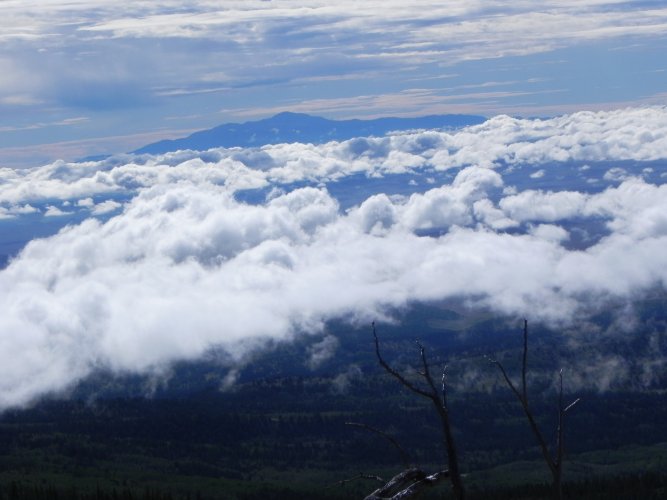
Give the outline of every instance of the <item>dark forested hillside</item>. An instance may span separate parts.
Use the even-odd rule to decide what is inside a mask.
[[[336,354],[313,363],[312,353],[323,346],[321,336],[288,345],[277,345],[239,372],[236,384],[222,388],[230,367],[213,357],[206,363],[179,365],[162,381],[100,374],[65,397],[44,401],[28,409],[7,411],[0,420],[0,496],[14,498],[355,498],[375,488],[373,482],[362,480],[338,483],[365,473],[388,477],[402,468],[400,457],[388,442],[371,433],[344,425],[349,421],[365,423],[393,435],[409,453],[411,461],[428,470],[441,468],[444,458],[439,443],[439,424],[431,408],[400,387],[376,365],[369,328],[330,324],[326,334]],[[435,365],[450,364],[452,418],[471,498],[548,498],[548,474],[516,402],[483,355],[500,356],[513,374],[518,367],[520,340],[516,321],[503,320],[482,312],[466,313],[461,308],[432,305],[412,308],[396,325],[381,325],[379,330],[387,357],[408,374],[416,361],[413,339],[420,337]],[[640,498],[620,495],[622,491],[645,491],[644,499],[665,491],[667,444],[667,401],[662,390],[665,373],[653,370],[654,381],[639,388],[640,372],[608,383],[604,390],[596,380],[585,380],[580,371],[607,352],[600,347],[592,357],[593,343],[581,343],[571,351],[572,337],[536,324],[530,362],[532,370],[533,410],[549,437],[555,426],[555,393],[552,379],[559,365],[566,365],[566,391],[583,399],[568,421],[566,481],[569,498],[593,498],[589,492],[610,488],[621,496],[597,498]],[[653,332],[665,322],[661,296],[636,306],[644,326]],[[614,340],[635,358],[644,359],[643,344]],[[597,323],[610,322],[602,314]]]

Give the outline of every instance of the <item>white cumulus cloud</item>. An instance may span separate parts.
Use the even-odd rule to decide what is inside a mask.
[[[32,240],[0,273],[0,409],[23,405],[47,393],[62,391],[98,369],[137,373],[159,371],[174,361],[197,359],[214,349],[241,363],[267,340],[288,341],[298,334],[321,333],[326,320],[338,318],[364,322],[383,316],[387,307],[456,297],[503,313],[554,322],[571,322],[589,305],[612,298],[629,299],[653,287],[667,287],[667,185],[655,185],[640,177],[629,177],[597,193],[508,188],[496,164],[578,159],[593,162],[614,156],[640,160],[667,157],[660,127],[667,127],[667,111],[659,108],[595,114],[577,114],[546,121],[499,118],[457,133],[429,132],[314,146],[295,144],[260,148],[271,160],[263,170],[241,162],[238,149],[194,152],[78,164],[59,163],[26,172],[2,171],[1,198],[4,207],[27,207],[28,200],[71,200],[72,207],[118,210],[119,201],[92,202],[101,193],[123,194],[128,200],[109,220],[87,219],[48,238]],[[300,180],[328,181],[357,174],[392,175],[383,166],[394,150],[423,158],[427,169],[458,167],[452,181],[409,196],[371,195],[346,211],[324,186],[283,189],[282,182]],[[576,217],[604,224],[606,234],[585,249],[567,249],[569,233],[563,223]],[[252,205],[235,199],[239,187],[279,185],[265,201]],[[336,341],[326,337],[309,352],[314,367],[335,349]],[[618,131],[622,114],[635,131],[654,125],[651,141]],[[593,135],[607,145],[585,148]],[[582,144],[578,130],[589,134]],[[47,201],[53,214],[61,209]],[[397,169],[393,159],[387,169]]]

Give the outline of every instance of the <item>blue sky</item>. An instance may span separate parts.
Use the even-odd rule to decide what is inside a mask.
[[[261,118],[287,109],[335,118],[419,115],[437,113],[509,114],[523,116],[549,116],[581,110],[599,110],[665,103],[667,95],[667,8],[662,1],[630,2],[603,1],[429,1],[325,1],[321,0],[116,2],[108,0],[6,0],[0,3],[0,166],[36,166],[60,158],[70,160],[91,154],[127,151],[157,139],[177,136],[224,122]]]

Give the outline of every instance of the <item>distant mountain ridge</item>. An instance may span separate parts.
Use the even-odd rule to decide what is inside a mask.
[[[333,120],[301,113],[283,112],[270,118],[242,123],[228,123],[206,130],[196,132],[186,137],[172,140],[164,140],[146,145],[132,152],[138,154],[159,154],[183,149],[204,150],[219,147],[257,147],[268,144],[299,142],[319,144],[335,140],[339,141],[364,136],[382,136],[393,131],[416,129],[440,129],[458,128],[482,123],[487,119],[482,116],[457,114],[435,115],[412,118],[401,118],[391,117],[368,120],[353,119],[349,120]]]

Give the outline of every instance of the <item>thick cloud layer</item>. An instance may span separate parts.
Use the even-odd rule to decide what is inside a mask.
[[[254,169],[237,158],[257,158],[237,150],[174,154],[135,163],[55,164],[25,172],[5,172],[0,190],[7,214],[31,210],[28,201],[58,198],[77,208],[119,211],[105,222],[90,218],[49,238],[32,241],[0,274],[0,408],[22,405],[46,393],[63,390],[100,367],[121,372],[149,372],[177,360],[197,359],[213,348],[240,362],[268,339],[287,340],[298,334],[321,332],[324,321],[340,317],[365,322],[382,316],[387,306],[455,297],[505,313],[560,323],[570,322],[586,307],[611,298],[630,298],[647,289],[667,286],[667,187],[630,175],[621,183],[596,193],[518,189],[507,185],[495,163],[512,164],[576,160],[653,159],[667,157],[667,110],[658,108],[599,114],[582,113],[547,121],[527,121],[502,117],[455,134],[428,132],[377,139],[361,139],[322,146],[284,145],[263,148],[262,168]],[[373,195],[345,212],[325,186],[273,192],[263,203],[251,205],[236,200],[235,189],[305,179],[321,181],[361,172],[370,175],[422,168],[448,169],[458,167],[453,181],[410,196]],[[584,249],[567,249],[570,234],[567,223],[572,219],[603,221],[606,235]],[[131,196],[122,209],[111,200],[98,203],[89,197],[104,192]],[[314,365],[336,348],[334,340],[314,345],[311,355]],[[559,163],[539,166],[548,172]]]

